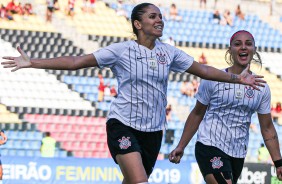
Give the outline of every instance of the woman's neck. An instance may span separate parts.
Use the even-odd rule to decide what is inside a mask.
[[[228,68],[227,69],[229,73],[237,74],[241,74],[243,71],[243,69],[244,71],[246,67],[241,66],[243,67],[239,67],[234,65]],[[250,70],[249,73],[252,73]]]
[[[148,49],[152,50],[155,46],[155,41],[157,40],[153,39],[155,40],[149,39],[139,39],[139,37],[136,41],[138,44],[148,48]]]

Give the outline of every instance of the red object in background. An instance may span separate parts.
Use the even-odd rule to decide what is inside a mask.
[[[279,101],[276,105],[276,109],[275,107],[276,112],[280,113],[281,111],[281,103]]]

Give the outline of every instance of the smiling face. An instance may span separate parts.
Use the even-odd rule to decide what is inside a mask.
[[[162,35],[164,24],[163,20],[162,19],[162,15],[159,9],[154,5],[150,5],[145,8],[144,9],[144,13],[141,15],[140,20],[136,20],[134,21],[134,25],[138,32],[138,34],[137,36],[145,35],[147,37],[151,37],[154,39],[161,37]]]
[[[229,51],[231,55],[233,62],[234,65],[242,66],[245,67],[251,62],[256,51],[255,43],[253,38],[250,33],[246,32],[239,32],[233,37],[230,46]]]

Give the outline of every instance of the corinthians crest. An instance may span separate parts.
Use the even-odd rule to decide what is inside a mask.
[[[122,149],[127,149],[130,145],[131,147],[131,143],[130,139],[129,141],[130,137],[124,137],[123,135],[122,139],[117,140],[120,142],[119,147]]]
[[[166,59],[166,55],[161,53],[157,53],[157,60],[159,64],[166,64],[167,63]]]
[[[219,159],[221,159],[221,157],[215,157],[209,161],[213,163],[212,164],[213,169],[218,169],[223,166],[223,162]]]

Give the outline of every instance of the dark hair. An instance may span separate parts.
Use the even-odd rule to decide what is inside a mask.
[[[136,20],[141,21],[141,17],[145,12],[145,10],[148,6],[153,5],[155,4],[147,3],[143,3],[136,5],[133,9],[131,15],[131,21],[133,32],[138,38],[138,32],[135,26],[134,25],[134,21]]]
[[[234,64],[234,62],[231,55],[230,50],[227,50],[225,54],[225,59],[226,63],[230,65],[230,66]],[[236,32],[231,36],[230,41],[230,45],[231,47],[231,42],[232,42],[235,36],[241,33],[246,33],[250,35],[253,40],[254,44],[255,42],[255,40],[252,34],[249,32],[245,30],[240,30]],[[260,67],[262,67],[262,61],[260,56],[258,52],[254,52],[256,53],[254,54],[252,59],[251,62],[253,61],[254,62],[259,63]]]
[[[52,134],[50,132],[46,132],[45,135],[45,136],[49,136],[48,137]]]

